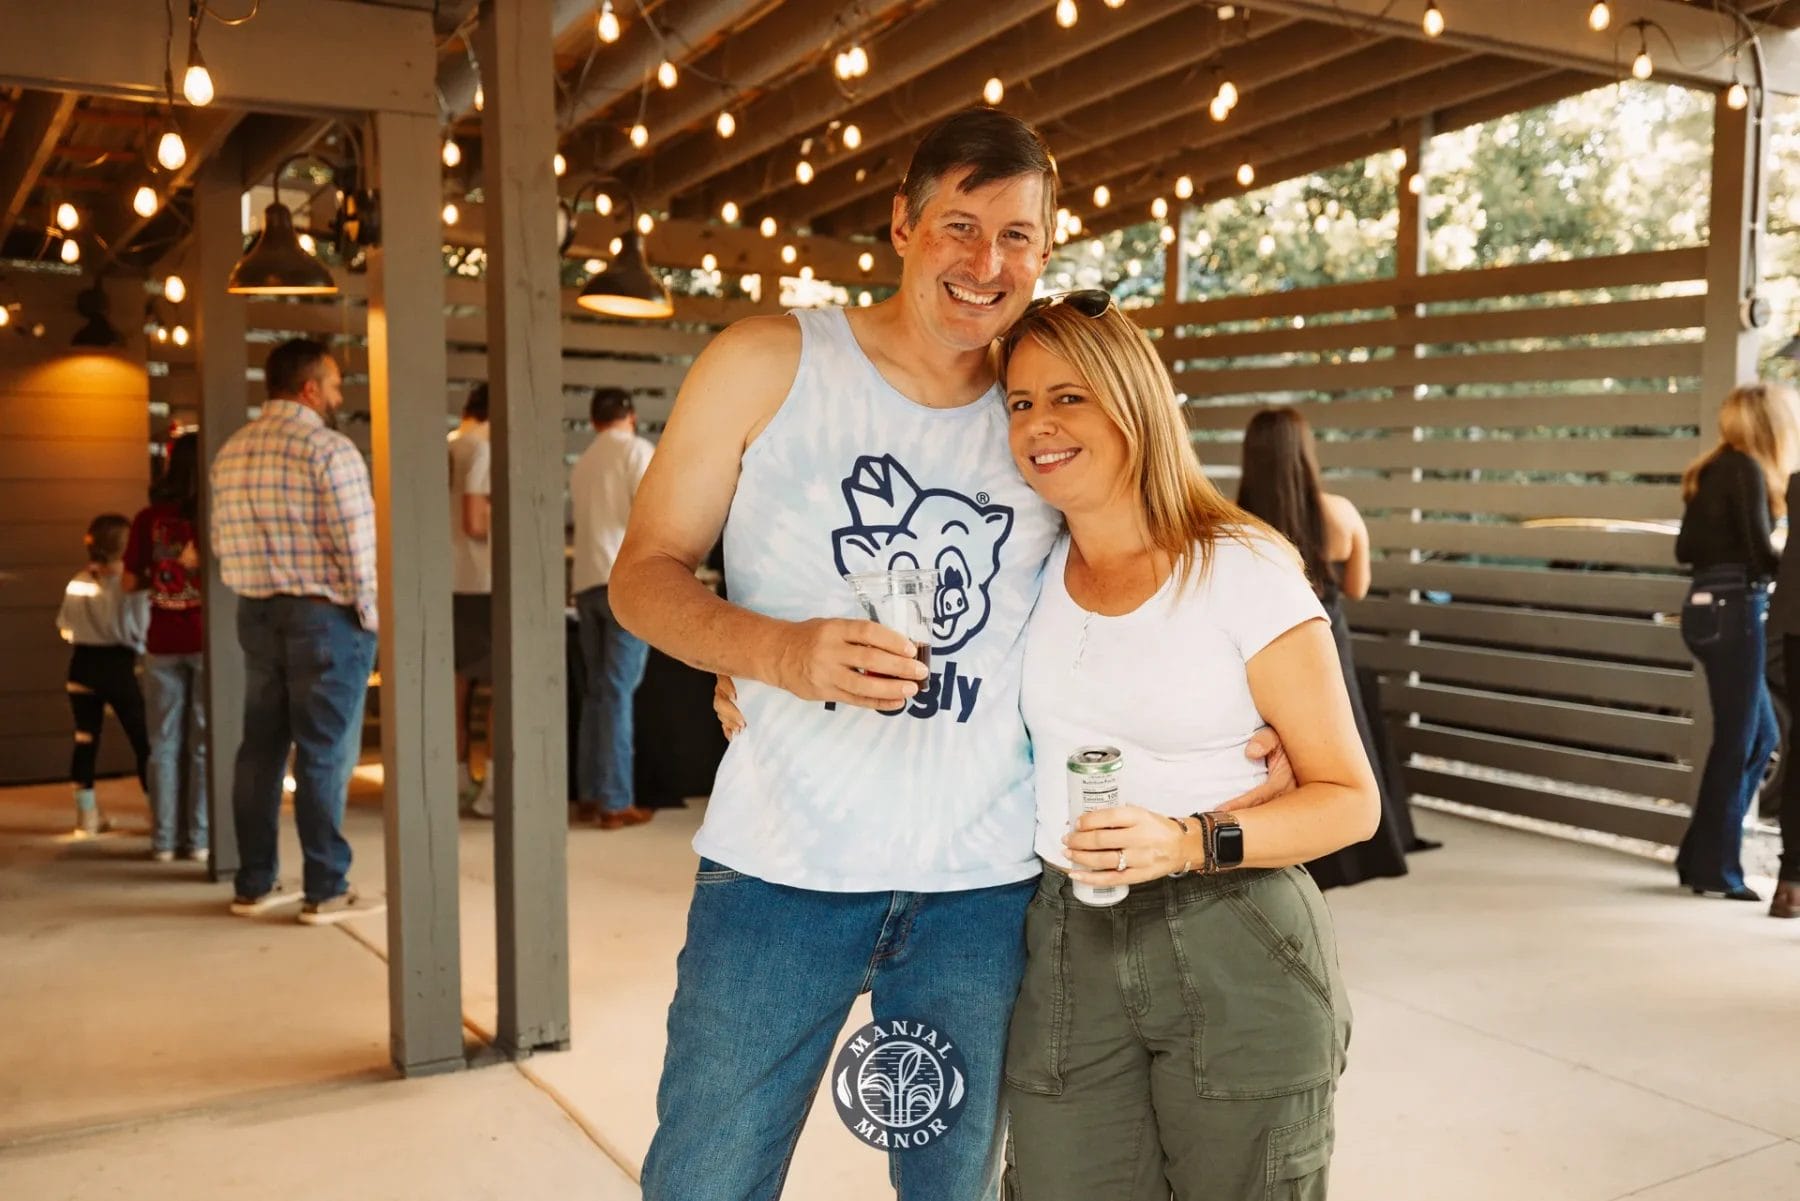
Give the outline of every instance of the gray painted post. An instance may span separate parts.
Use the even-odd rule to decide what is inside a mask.
[[[201,458],[209,467],[227,438],[246,422],[247,400],[246,310],[241,299],[226,292],[227,278],[241,252],[241,147],[235,138],[198,170],[194,183],[196,268],[189,288],[195,298],[195,348],[199,393]],[[208,552],[203,557],[204,701],[207,719],[207,775],[210,824],[210,878],[229,879],[239,864],[232,799],[235,759],[243,728],[244,663],[236,635],[237,596],[223,584],[216,559]],[[203,475],[200,511],[203,547],[209,547],[204,533],[210,514],[212,495],[209,475]]]
[[[483,126],[490,396],[493,452],[494,652],[493,764],[497,774],[496,866],[499,1048],[514,1057],[570,1045],[566,842],[567,828],[564,609],[565,596],[560,296],[555,225],[553,54],[551,0],[483,0],[476,39],[485,95]]]
[[[433,117],[378,112],[373,118],[382,204],[382,244],[369,254],[368,342],[372,422],[373,476],[378,535],[382,755],[383,761],[391,1058],[407,1076],[458,1070],[465,1065],[462,1029],[458,894],[458,821],[454,764],[447,455],[444,441],[447,389],[444,332],[444,267],[441,253],[439,131]]]

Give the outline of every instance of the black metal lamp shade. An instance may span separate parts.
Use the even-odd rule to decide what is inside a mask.
[[[234,267],[229,277],[228,293],[244,295],[314,295],[335,294],[338,289],[328,269],[301,246],[288,208],[277,201],[266,208],[263,229],[249,250]]]
[[[674,308],[669,288],[648,268],[636,230],[628,228],[622,236],[620,251],[605,268],[591,277],[578,296],[578,303],[584,309],[605,316],[642,320],[662,320],[673,316]]]

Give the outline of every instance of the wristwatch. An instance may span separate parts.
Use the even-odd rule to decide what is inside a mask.
[[[1205,870],[1209,874],[1242,866],[1245,856],[1244,834],[1235,815],[1227,812],[1208,812],[1206,826],[1208,838]]]

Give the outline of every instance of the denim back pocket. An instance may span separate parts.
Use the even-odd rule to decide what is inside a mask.
[[[1046,902],[1041,895],[1030,901],[1025,917],[1026,967],[1017,1000],[1012,1012],[1007,1041],[1005,1076],[1008,1085],[1035,1094],[1058,1096],[1063,1094],[1062,1064],[1067,1035],[1069,1000],[1066,930],[1067,910],[1060,904]]]
[[[1741,602],[1744,594],[1741,588],[1737,589],[1713,587],[1692,589],[1684,601],[1681,613],[1681,633],[1685,644],[1690,650],[1715,644],[1723,635],[1726,622]]]

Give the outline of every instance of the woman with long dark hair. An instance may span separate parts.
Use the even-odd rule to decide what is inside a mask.
[[[1713,741],[1704,765],[1690,823],[1676,860],[1679,881],[1695,893],[1755,902],[1761,898],[1745,884],[1741,862],[1742,825],[1780,735],[1764,672],[1769,581],[1780,561],[1771,543],[1771,523],[1785,512],[1786,477],[1800,464],[1800,427],[1794,391],[1782,385],[1757,383],[1736,388],[1721,402],[1718,444],[1687,467],[1681,483],[1685,509],[1675,557],[1692,568],[1692,582],[1680,617],[1684,642],[1705,671],[1713,721]]]
[[[1290,407],[1271,407],[1254,414],[1245,432],[1237,503],[1287,537],[1299,551],[1315,592],[1327,612],[1358,730],[1380,788],[1382,817],[1374,837],[1307,863],[1320,888],[1354,884],[1366,879],[1406,875],[1405,852],[1422,848],[1413,831],[1407,793],[1378,728],[1364,704],[1356,673],[1343,599],[1360,600],[1369,590],[1372,577],[1367,529],[1355,506],[1346,498],[1324,491],[1312,434],[1303,414]]]
[[[150,592],[150,620],[143,668],[150,742],[148,790],[152,809],[152,858],[166,863],[179,851],[184,858],[203,862],[209,854],[203,690],[201,596],[196,532],[200,477],[198,435],[190,431],[173,439],[163,472],[149,492],[151,503],[134,517],[125,554],[125,583],[128,590]]]

